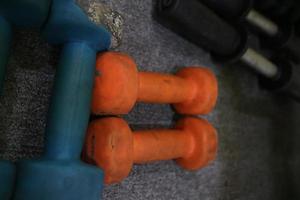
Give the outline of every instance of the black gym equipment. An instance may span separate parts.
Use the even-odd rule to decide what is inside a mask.
[[[243,62],[256,71],[260,75],[261,85],[265,88],[275,92],[281,92],[300,101],[300,74],[298,67],[297,69],[294,64],[282,59],[271,61],[248,46],[248,38],[247,33],[242,26],[233,26],[223,20],[207,7],[197,0],[158,0],[158,7],[155,16],[156,20],[166,27],[199,46],[209,51],[216,61],[226,63],[231,62],[235,62],[239,60]]]

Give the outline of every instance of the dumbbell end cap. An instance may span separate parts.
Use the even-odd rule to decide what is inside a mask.
[[[127,123],[123,119],[115,117],[111,117],[93,121],[89,126],[87,135],[85,151],[85,156],[87,161],[93,162],[103,170],[105,175],[104,180],[105,184],[111,184],[120,182],[128,176],[131,170],[133,163],[133,136],[131,131]]]
[[[107,53],[99,54],[97,59],[96,70],[96,75],[94,88],[93,92],[92,111],[93,113],[98,115],[103,114],[127,114],[133,107],[137,99],[138,89],[138,74],[137,67],[135,63],[132,58],[125,54],[114,52],[105,52]]]
[[[177,76],[181,77],[188,81],[190,81],[192,85],[195,85],[195,89],[194,94],[191,99],[182,103],[174,104],[174,107],[178,113],[183,114],[189,114],[193,115],[206,114],[210,113],[214,108],[216,104],[218,95],[218,83],[216,78],[213,72],[207,68],[193,67],[188,67],[180,70],[177,74]]]
[[[51,160],[37,160],[35,161],[26,161],[22,162],[17,165],[17,181],[14,200],[22,200],[26,199],[35,200],[64,200],[68,199],[77,200],[83,200],[87,199],[92,200],[98,200],[101,195],[101,191],[103,186],[103,174],[101,170],[96,167],[89,165],[79,161]]]
[[[193,140],[190,153],[184,157],[176,160],[179,165],[185,169],[190,170],[197,170],[206,166],[215,159],[217,152],[218,139],[217,138],[217,132],[213,126],[209,122],[205,120],[191,117],[187,117],[182,119],[177,122],[177,128],[185,131],[193,135],[192,136]]]

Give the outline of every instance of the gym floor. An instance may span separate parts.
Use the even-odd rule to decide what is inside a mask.
[[[188,172],[181,169],[172,161],[168,161],[139,166],[135,166],[128,178],[120,184],[105,187],[103,196],[104,200],[114,199],[141,200],[152,199],[223,200],[291,200],[300,198],[297,192],[300,162],[296,155],[300,150],[297,144],[299,129],[297,122],[300,115],[300,106],[292,101],[271,94],[259,88],[256,76],[250,71],[240,65],[221,66],[213,63],[208,53],[188,42],[161,26],[153,20],[152,15],[154,4],[152,0],[101,0],[121,13],[125,19],[123,42],[117,51],[125,52],[135,58],[140,70],[174,73],[179,67],[200,65],[205,66],[213,70],[218,77],[220,91],[218,104],[214,112],[205,117],[216,127],[219,133],[219,148],[217,160],[206,168],[196,172]],[[25,159],[38,158],[43,151],[43,135],[45,127],[46,116],[52,89],[54,75],[60,48],[47,45],[34,30],[16,31],[11,57],[7,71],[4,96],[0,101],[0,141],[4,148],[0,149],[0,156],[14,161]],[[168,105],[152,105],[138,104],[135,108],[126,118],[133,128],[138,129],[143,128],[170,127],[178,117]],[[99,0],[89,0],[90,4]]]

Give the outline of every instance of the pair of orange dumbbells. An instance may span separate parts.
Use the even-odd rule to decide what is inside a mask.
[[[95,120],[89,124],[84,154],[83,158],[88,162],[93,163],[97,165],[104,170],[106,184],[117,183],[127,177],[134,163],[139,164],[162,160],[175,159],[178,164],[185,169],[190,170],[196,170],[205,166],[215,158],[217,150],[217,134],[215,129],[206,120],[194,117],[185,117],[178,121],[174,129],[167,129],[132,132],[129,126],[123,119],[116,117],[108,117]],[[107,52],[99,55],[97,59],[95,84],[93,93],[92,112],[98,115],[114,115],[127,114],[133,108],[136,101],[148,103],[172,103],[176,111],[181,114],[189,115],[208,114],[215,106],[217,99],[218,90],[217,81],[214,75],[210,70],[200,67],[187,67],[180,70],[176,75],[172,75],[148,72],[138,72],[135,62],[128,56],[121,53],[111,52]]]

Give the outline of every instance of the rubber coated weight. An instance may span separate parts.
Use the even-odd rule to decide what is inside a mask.
[[[32,161],[23,161],[18,164],[18,174],[15,195],[15,200],[31,199],[32,200],[63,200],[67,199],[78,200],[98,200],[101,195],[102,183],[102,172],[98,169],[80,162],[80,156],[90,112],[90,104],[93,81],[95,60],[96,58],[96,51],[83,43],[72,43],[64,45],[61,59],[57,71],[52,102],[50,107],[46,131],[45,152],[43,156],[40,160]]]
[[[3,200],[9,200],[11,199],[14,187],[16,171],[15,166],[13,163],[6,161],[1,161],[0,159],[0,199]]]
[[[96,75],[93,95],[92,110],[94,114],[126,114],[131,110],[136,102],[155,103],[172,103],[175,109],[182,114],[206,114],[212,111],[216,104],[218,91],[217,80],[213,73],[209,69],[198,67],[188,67],[182,69],[174,75],[164,74],[149,72],[138,72],[134,60],[127,55],[115,52],[106,52],[98,56],[96,67]]]
[[[199,0],[158,0],[157,6],[158,4],[157,12],[155,16],[158,21],[165,26],[170,29],[194,43],[198,45],[216,55],[224,57],[232,56],[240,53],[241,49],[241,45],[244,41],[239,32],[233,27],[221,19],[213,12],[205,6],[200,3]]]
[[[278,49],[283,49],[287,51],[299,60],[300,58],[300,51],[299,44],[300,46],[300,41],[294,34],[293,26],[291,26],[289,22],[284,22],[282,27],[280,26],[253,9],[251,0],[198,0],[201,1],[213,10],[219,15],[229,18],[233,21],[241,20],[246,21],[254,27],[261,34],[261,38],[262,42],[267,44],[267,46],[271,47],[275,47]],[[228,1],[232,3],[228,5]],[[243,12],[240,11],[243,10]]]
[[[158,0],[158,8],[156,16],[159,22],[168,28],[181,35],[203,48],[211,52],[214,57],[214,59],[220,62],[237,61],[239,60],[246,64],[257,72],[261,76],[265,77],[264,82],[271,82],[263,85],[270,85],[272,91],[280,91],[287,94],[294,99],[299,100],[297,91],[299,91],[299,85],[297,79],[297,70],[292,70],[293,72],[288,76],[292,77],[291,82],[281,80],[286,80],[285,74],[290,74],[289,66],[279,66],[254,50],[248,47],[247,42],[247,34],[241,34],[238,29],[227,23],[214,13],[205,10],[209,9],[202,5],[199,0],[189,0],[185,1],[181,0],[170,0],[167,7],[164,0]],[[288,32],[292,34],[282,35],[280,42],[283,48],[287,48],[292,51],[294,55],[299,55],[298,58],[300,57],[299,44],[298,46],[299,40],[293,36],[292,32]],[[227,48],[228,52],[236,52],[229,56],[222,52],[215,49],[215,43],[220,43],[220,40],[226,40],[228,35],[229,38],[237,37],[239,44]],[[227,27],[215,34],[214,30],[220,25]],[[209,25],[202,22],[202,19],[207,19],[209,21]],[[210,35],[215,35],[219,38],[210,37]],[[205,34],[201,34],[201,30],[204,30]],[[232,31],[228,30],[233,30],[234,34],[232,37]],[[206,43],[201,43],[204,39]],[[211,27],[208,29],[205,27]]]
[[[106,29],[101,26],[97,26],[91,22],[81,9],[72,0],[53,0],[49,19],[43,30],[44,37],[52,44],[63,44],[63,49],[59,64],[57,68],[54,90],[49,111],[46,131],[45,150],[44,154],[40,160],[24,161],[18,164],[17,182],[14,199],[17,200],[64,200],[68,199],[77,200],[98,200],[101,196],[103,174],[101,170],[93,166],[84,163],[80,161],[80,157],[90,114],[90,107],[95,71],[96,52],[108,49],[110,44],[110,34]]]
[[[88,129],[84,158],[89,162],[94,163],[104,170],[106,184],[118,183],[128,176],[131,170],[133,164],[142,164],[157,161],[175,159],[178,165],[187,170],[197,170],[206,166],[215,159],[217,151],[217,135],[216,131],[206,120],[189,117],[184,118],[178,121],[174,129],[167,129],[140,131],[132,132],[126,122],[120,118],[110,117],[112,118],[103,118],[92,122]]]

